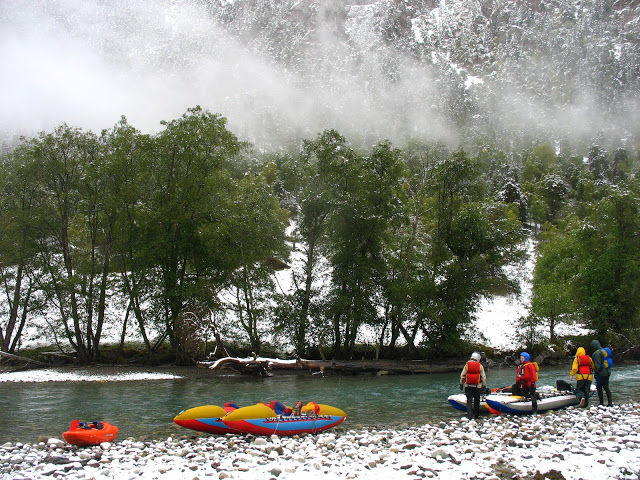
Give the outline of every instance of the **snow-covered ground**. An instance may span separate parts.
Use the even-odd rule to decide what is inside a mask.
[[[50,369],[37,369],[24,371],[0,373],[0,383],[7,382],[75,382],[98,381],[102,382],[107,381],[124,381],[157,380],[181,378],[178,375],[153,372],[127,372],[112,374],[97,373],[89,369],[70,372],[59,371]]]
[[[515,348],[514,336],[517,326],[518,318],[528,315],[528,306],[522,298],[506,297],[502,296],[482,300],[477,317],[477,329],[487,341],[488,345],[498,350],[509,350]]]
[[[8,443],[0,446],[0,478],[7,480],[61,478],[72,480],[205,478],[250,480],[259,479],[297,480],[314,479],[379,479],[400,480],[421,478],[462,479],[547,478],[572,480],[592,478],[621,479],[639,479],[640,472],[640,404],[627,404],[613,407],[574,408],[533,416],[488,416],[476,421],[461,420],[422,425],[405,429],[336,429],[322,434],[288,438],[243,435],[174,437],[152,441],[124,439],[94,447],[79,448],[67,445],[58,439],[48,439],[36,444]]]

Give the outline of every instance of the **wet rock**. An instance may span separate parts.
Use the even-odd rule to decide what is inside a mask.
[[[110,444],[107,451],[101,447],[81,449],[63,444],[53,447],[43,444],[6,444],[0,448],[0,476],[14,479],[20,476],[36,479],[63,477],[76,480],[94,477],[135,478],[148,474],[190,478],[250,478],[246,476],[292,480],[311,472],[322,475],[327,473],[357,479],[377,478],[386,467],[400,470],[410,478],[436,478],[441,471],[449,471],[451,477],[467,477],[469,465],[475,465],[477,478],[533,478],[542,460],[557,464],[556,471],[571,478],[605,477],[620,456],[612,455],[616,451],[635,454],[640,447],[640,411],[637,407],[615,411],[615,421],[608,425],[601,420],[611,413],[605,409],[570,409],[536,417],[485,417],[476,422],[455,421],[402,429],[352,430],[297,437],[199,436],[142,442],[131,439]],[[630,460],[626,468],[640,468],[640,460]],[[11,458],[20,458],[21,463],[11,463]],[[583,471],[575,470],[586,463]],[[602,428],[587,428],[593,424]]]

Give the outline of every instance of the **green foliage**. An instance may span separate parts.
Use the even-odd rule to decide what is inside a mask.
[[[537,328],[542,320],[534,314],[518,318],[516,331],[514,337],[515,343],[520,346],[520,351],[524,350],[534,356],[544,350],[549,344],[548,338]]]
[[[300,267],[294,267],[291,272],[294,290],[281,296],[281,300],[276,308],[276,324],[279,331],[287,332],[297,353],[303,355],[308,351],[310,343],[321,342],[330,327],[329,323],[321,313],[323,308],[320,302],[320,291],[316,285],[320,280],[318,271],[323,261],[322,256],[328,252],[328,217],[334,207],[330,186],[336,157],[343,155],[351,156],[351,150],[346,144],[346,140],[334,130],[328,130],[318,135],[318,139],[305,141],[300,152],[296,155],[286,155],[278,160],[279,196],[288,207],[295,218],[295,229],[292,234],[294,242],[294,248],[303,258]]]
[[[583,223],[574,231],[579,247],[580,262],[578,281],[578,299],[589,326],[602,336],[608,331],[622,332],[640,327],[640,296],[637,291],[640,280],[640,216],[637,198],[628,192],[613,191],[610,196],[593,205]]]
[[[264,282],[259,264],[271,256],[280,256],[283,252],[283,229],[282,216],[277,203],[263,178],[251,176],[235,180],[228,167],[245,146],[227,129],[225,119],[196,107],[190,110],[178,120],[163,123],[167,128],[152,142],[153,180],[146,235],[149,265],[157,266],[161,273],[162,283],[157,300],[161,302],[166,331],[178,355],[183,352],[183,346],[174,335],[176,323],[188,300],[201,289],[202,284],[232,284],[244,298],[242,302],[238,301],[235,308],[241,323],[249,335],[252,347],[259,349],[256,319],[260,312],[257,308],[254,284]]]
[[[556,328],[561,324],[573,323],[577,309],[574,280],[578,272],[577,245],[574,237],[563,232],[557,227],[546,223],[537,246],[537,259],[534,271],[531,306],[532,318],[547,325],[550,342],[554,340],[556,333]]]
[[[532,317],[537,325],[545,324],[549,330],[549,335],[552,341],[558,324],[578,321],[601,337],[613,333],[629,337],[638,327],[638,277],[637,270],[640,247],[638,240],[638,194],[633,188],[636,178],[628,176],[629,164],[626,151],[619,149],[611,156],[598,146],[591,146],[586,163],[569,156],[561,162],[555,173],[544,178],[545,203],[556,226],[546,225],[539,241],[532,293]]]
[[[51,133],[25,142],[12,153],[11,161],[19,161],[23,168],[12,169],[8,181],[22,182],[35,195],[30,203],[33,221],[23,223],[32,230],[26,238],[33,248],[23,244],[24,260],[9,257],[10,248],[2,249],[3,263],[14,277],[28,267],[47,276],[39,280],[39,289],[59,313],[53,332],[61,343],[68,342],[76,352],[80,362],[98,361],[100,340],[105,322],[113,324],[115,320],[107,318],[109,295],[123,293],[128,304],[122,330],[132,312],[149,354],[155,353],[165,337],[169,338],[178,359],[188,359],[193,335],[187,334],[182,320],[185,308],[200,297],[204,286],[221,288],[233,280],[236,269],[254,268],[273,256],[284,256],[283,214],[264,177],[233,178],[228,167],[245,145],[226,129],[226,119],[195,107],[177,120],[164,122],[165,130],[154,137],[142,136],[122,119],[112,130],[104,131],[100,137],[63,125]],[[3,195],[8,216],[18,214],[17,195]],[[149,327],[159,328],[161,334],[153,345],[147,335]],[[13,333],[16,322],[14,314],[2,330]],[[22,301],[24,312],[36,305],[25,296]],[[215,298],[210,301],[210,308],[218,307]],[[15,292],[20,295],[19,283],[16,279]],[[10,235],[15,243],[17,233]],[[10,192],[9,183],[3,191]],[[10,169],[11,162],[2,164]]]
[[[41,291],[47,301],[56,306],[59,316],[57,320],[61,337],[68,341],[77,353],[79,361],[87,362],[99,359],[99,343],[105,319],[105,300],[108,283],[111,237],[102,234],[110,230],[107,205],[99,202],[98,197],[108,186],[99,182],[101,146],[95,135],[62,125],[52,133],[43,133],[37,138],[24,142],[18,150],[24,162],[37,176],[21,177],[31,188],[41,192],[33,206],[37,227],[32,238],[37,245],[37,250],[31,264],[45,275],[41,284]]]
[[[42,272],[35,267],[35,259],[38,249],[36,238],[40,220],[37,215],[36,205],[43,194],[42,190],[36,187],[33,181],[38,175],[38,170],[28,158],[28,148],[22,145],[9,155],[4,156],[0,162],[0,190],[3,194],[0,198],[0,220],[2,224],[0,231],[0,279],[4,287],[7,308],[5,320],[0,322],[0,350],[14,354],[21,341],[21,336],[30,315],[39,313],[44,307],[45,301],[37,287],[42,277]]]
[[[517,281],[504,267],[517,265],[523,258],[524,221],[544,226],[538,242],[530,316],[521,320],[519,341],[532,349],[546,342],[538,327],[544,326],[553,342],[558,324],[583,323],[601,337],[636,338],[640,325],[638,285],[640,261],[638,196],[640,188],[631,153],[592,146],[587,159],[565,150],[559,158],[551,145],[541,144],[520,155],[507,155],[489,144],[479,146],[475,157],[462,149],[451,153],[444,145],[412,141],[402,151],[384,141],[363,152],[354,150],[336,130],[327,130],[304,142],[299,152],[254,154],[228,130],[224,118],[195,106],[178,119],[162,123],[166,129],[155,135],[142,135],[124,119],[98,136],[65,126],[24,141],[0,162],[0,220],[0,267],[7,305],[0,323],[0,347],[12,352],[32,318],[49,306],[49,332],[62,349],[71,346],[81,363],[101,360],[101,341],[104,329],[139,332],[148,362],[166,358],[166,344],[177,362],[192,362],[205,354],[210,334],[250,351],[292,347],[299,355],[437,358],[466,352],[480,298],[499,292],[517,293]],[[291,291],[277,293],[273,266],[284,269],[291,249],[295,254]],[[108,349],[107,358],[123,358],[127,349],[122,343],[116,352]],[[364,328],[376,338],[362,341]],[[292,231],[285,239],[285,226],[291,220]]]
[[[371,156],[363,157],[350,150],[338,149],[335,155],[323,159],[320,164],[321,171],[326,167],[329,180],[332,210],[328,217],[328,242],[332,267],[332,282],[329,292],[327,311],[333,323],[334,351],[339,356],[348,357],[353,350],[360,326],[366,324],[375,324],[378,320],[375,298],[385,267],[384,246],[389,228],[402,201],[397,190],[398,183],[403,173],[398,151],[385,142],[375,147]]]
[[[489,293],[490,289],[497,284],[510,285],[500,266],[518,259],[519,252],[516,246],[521,240],[521,229],[517,213],[510,207],[496,203],[485,197],[485,187],[478,173],[479,164],[460,150],[438,165],[433,191],[436,199],[437,219],[433,254],[430,258],[433,273],[429,280],[432,285],[426,289],[433,293],[426,298],[422,308],[423,326],[427,341],[446,351],[454,352],[459,346],[461,334],[471,323],[481,296]]]

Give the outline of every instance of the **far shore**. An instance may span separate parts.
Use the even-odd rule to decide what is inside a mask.
[[[38,361],[25,357],[4,354],[0,361],[0,373],[51,368],[63,371],[85,370],[122,371],[158,371],[177,372],[181,376],[195,378],[233,374],[263,376],[295,374],[311,374],[324,376],[341,375],[403,375],[449,373],[459,372],[462,365],[468,360],[467,356],[436,361],[430,360],[380,359],[338,360],[289,359],[265,357],[227,357],[215,360],[205,360],[189,365],[179,365],[171,363],[156,365],[148,365],[137,362],[113,364],[103,363],[94,363],[86,365],[67,363],[50,363]],[[514,355],[506,355],[495,358],[487,358],[483,356],[482,362],[487,370],[513,368],[518,364]],[[572,356],[556,355],[542,355],[534,359],[542,366],[571,366]],[[616,359],[616,365],[638,365],[640,362],[633,360]]]

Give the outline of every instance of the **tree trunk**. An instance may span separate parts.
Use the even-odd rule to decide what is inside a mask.
[[[313,271],[312,273],[314,258],[315,244],[313,240],[311,240],[307,249],[307,256],[305,268],[305,290],[304,290],[302,302],[295,342],[296,349],[300,354],[304,354],[306,350],[306,337],[307,323],[311,301],[311,292],[313,276]]]
[[[108,286],[108,277],[110,265],[110,257],[111,245],[110,238],[105,246],[105,256],[102,268],[102,275],[100,283],[100,288],[98,306],[98,315],[97,322],[93,339],[93,351],[95,360],[100,361],[100,351],[99,349],[101,336],[105,318],[106,302],[106,297]]]
[[[208,368],[213,370],[230,368],[239,370],[243,373],[255,374],[261,372],[275,370],[305,370],[314,371],[325,374],[330,373],[356,374],[361,373],[374,372],[380,375],[385,374],[403,374],[412,373],[416,374],[437,373],[459,372],[459,365],[454,365],[447,363],[435,363],[431,361],[409,361],[348,360],[309,360],[298,358],[294,360],[285,360],[270,358],[252,357],[243,359],[227,357],[213,362],[197,362],[199,367]]]

